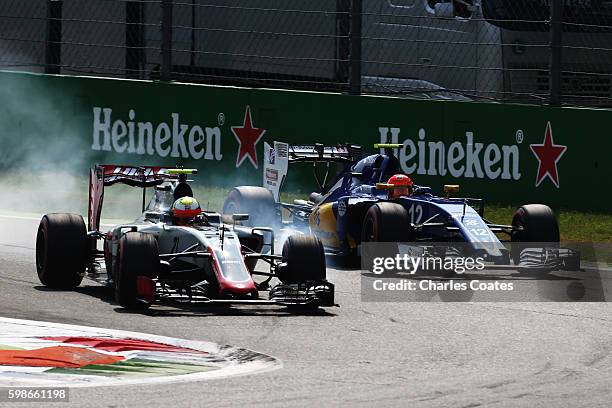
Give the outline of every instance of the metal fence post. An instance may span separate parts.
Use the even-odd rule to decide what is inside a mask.
[[[350,22],[351,0],[336,0],[336,57],[336,81],[349,85],[349,77],[350,67],[349,63],[350,51],[350,43],[349,39],[350,33]]]
[[[161,51],[161,58],[162,62],[161,67],[161,80],[167,81],[171,80],[172,66],[172,35],[173,13],[173,0],[162,0],[162,21],[161,28],[162,32]]]
[[[562,43],[563,21],[563,1],[557,0],[550,1],[550,35],[551,39],[550,76],[550,87],[549,104],[552,106],[561,106],[562,90],[561,76],[562,66]]]
[[[142,69],[144,62],[144,55],[143,48],[144,44],[143,21],[144,16],[143,4],[139,1],[126,1],[126,26],[125,33],[126,55],[125,53],[126,75],[127,78],[135,78],[137,79],[142,77]]]
[[[352,0],[351,9],[350,49],[350,67],[349,90],[349,94],[358,95],[361,93],[361,76],[362,42],[362,0]]]
[[[47,22],[45,56],[45,73],[50,74],[60,74],[61,58],[62,23],[62,16],[63,0],[47,0]]]

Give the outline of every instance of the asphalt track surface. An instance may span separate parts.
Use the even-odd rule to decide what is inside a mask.
[[[504,303],[362,302],[360,271],[329,268],[327,277],[336,284],[338,307],[319,314],[293,315],[278,307],[239,307],[228,309],[197,308],[185,310],[157,305],[148,315],[123,312],[112,300],[112,292],[88,282],[76,292],[45,290],[37,280],[34,262],[34,239],[37,221],[33,219],[0,217],[0,316],[136,331],[240,346],[274,356],[283,361],[284,367],[264,374],[188,383],[71,389],[69,406],[100,407],[264,406],[268,407],[307,406],[527,407],[609,407],[612,400],[612,306],[606,302],[592,303],[520,302]],[[17,403],[4,403],[9,407],[23,406]]]

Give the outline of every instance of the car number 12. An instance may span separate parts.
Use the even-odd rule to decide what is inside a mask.
[[[421,205],[419,204],[412,204],[408,210],[410,217],[411,222],[412,224],[416,224],[420,223],[421,220],[423,215],[423,210]]]
[[[473,228],[469,230],[472,234],[478,237],[489,237],[489,233],[488,233],[487,229],[483,228]]]

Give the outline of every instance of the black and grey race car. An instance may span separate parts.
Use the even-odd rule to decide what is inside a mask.
[[[326,267],[323,246],[317,238],[306,235],[291,235],[284,243],[281,255],[274,252],[274,231],[266,226],[248,227],[235,224],[248,220],[248,214],[232,214],[230,223],[215,212],[204,212],[188,225],[174,225],[170,210],[176,199],[194,195],[186,177],[197,172],[190,169],[170,169],[155,167],[96,165],[90,172],[88,222],[87,228],[81,215],[62,213],[45,214],[40,222],[36,242],[36,264],[39,279],[47,287],[76,288],[85,277],[114,286],[116,301],[125,308],[146,309],[157,301],[269,304],[321,307],[334,305],[334,285],[326,280]],[[143,189],[143,214],[132,223],[118,225],[105,232],[100,229],[100,220],[105,187],[120,183]],[[150,202],[145,206],[146,188],[154,188],[155,192]],[[255,268],[262,264],[267,265],[266,272]],[[257,281],[253,279],[254,275],[263,276]],[[267,298],[261,298],[262,292],[267,292]],[[101,240],[103,250],[97,249]]]

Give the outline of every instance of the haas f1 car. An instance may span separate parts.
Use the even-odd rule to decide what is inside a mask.
[[[157,301],[270,304],[319,307],[334,305],[334,286],[326,280],[325,254],[320,240],[307,235],[292,235],[285,241],[281,254],[274,253],[274,230],[264,226],[250,227],[235,225],[248,219],[248,214],[232,214],[232,222],[226,223],[218,212],[202,212],[185,225],[175,223],[170,209],[176,200],[194,196],[186,175],[195,174],[196,170],[130,166],[98,165],[91,169],[89,191],[88,227],[80,215],[59,213],[45,214],[41,220],[36,239],[36,263],[38,275],[43,284],[50,287],[77,287],[85,277],[114,286],[116,301],[125,308],[144,309]],[[143,214],[132,223],[118,225],[104,232],[99,228],[105,187],[119,183],[143,189]],[[145,207],[146,188],[154,188],[154,196]],[[267,267],[265,272],[255,269],[262,264]],[[263,276],[258,282],[253,279],[254,274]],[[268,292],[267,299],[260,297],[261,292]],[[97,248],[101,240],[103,251]],[[106,274],[100,265],[104,261]]]
[[[425,247],[430,243],[456,243],[465,250],[478,252],[489,263],[497,265],[546,268],[554,270],[579,264],[579,254],[569,250],[558,250],[559,228],[553,212],[549,207],[541,204],[527,204],[518,208],[510,225],[495,224],[484,219],[484,201],[480,199],[450,197],[459,191],[459,185],[444,185],[445,196],[435,196],[430,187],[411,185],[405,194],[392,194],[397,185],[387,183],[391,177],[402,173],[394,149],[403,147],[397,144],[376,144],[381,153],[364,155],[360,146],[350,145],[326,146],[318,144],[297,146],[275,141],[273,145],[264,144],[263,187],[241,186],[231,190],[224,204],[224,213],[248,212],[262,218],[265,214],[267,223],[292,224],[293,228],[309,231],[321,240],[327,252],[337,254],[354,261],[361,253],[363,242],[410,242]],[[308,199],[297,199],[290,203],[280,201],[280,192],[290,165],[296,163],[311,163],[319,191],[311,193]],[[546,243],[540,252],[528,250],[529,242]],[[496,234],[508,235],[510,244],[505,246]]]

